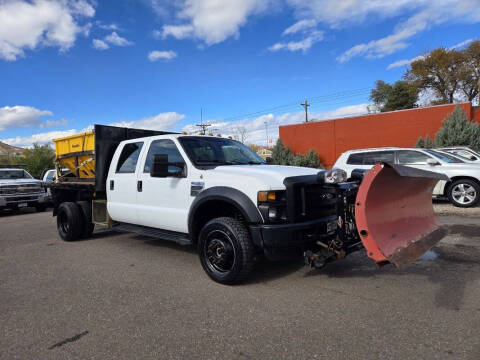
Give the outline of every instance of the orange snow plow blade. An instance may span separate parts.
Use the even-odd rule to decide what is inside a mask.
[[[361,239],[369,257],[376,261],[379,266],[390,262],[399,268],[414,261],[443,238],[449,230],[435,215],[432,202],[432,191],[438,181],[443,180],[447,181],[450,179],[445,175],[404,166],[378,163],[365,176],[357,193],[355,209],[356,224]]]

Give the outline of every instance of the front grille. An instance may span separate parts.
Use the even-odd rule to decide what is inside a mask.
[[[7,203],[12,202],[21,202],[36,201],[38,200],[38,196],[14,196],[12,197],[6,197],[5,199]]]
[[[338,199],[335,193],[334,189],[325,188],[325,187],[319,184],[308,184],[301,186],[297,186],[295,193],[295,213],[297,220],[305,221],[317,219],[330,216],[337,214],[337,205]]]
[[[42,190],[41,186],[38,184],[26,184],[22,185],[6,185],[0,186],[0,195],[19,195],[37,193],[41,192]]]

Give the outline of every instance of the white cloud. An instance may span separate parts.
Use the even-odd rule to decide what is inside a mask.
[[[144,118],[140,120],[132,121],[124,121],[116,122],[109,125],[113,125],[111,126],[130,127],[143,129],[162,130],[170,130],[174,129],[177,125],[179,121],[186,117],[185,115],[174,112],[167,112],[165,113],[161,113],[151,117]]]
[[[396,26],[392,34],[380,39],[356,45],[352,47],[337,58],[338,61],[343,63],[355,57],[362,56],[369,58],[376,58],[383,57],[405,48],[410,44],[407,41],[416,35],[434,26],[450,22],[458,22],[475,23],[480,22],[480,8],[478,0],[445,0],[441,1],[405,0],[401,0],[393,2],[380,2],[384,4],[378,8],[385,10],[390,9],[390,13],[385,13],[384,16],[395,16],[400,15],[405,10],[414,11],[415,14],[409,17],[406,21],[402,22]],[[364,7],[365,14],[370,12],[372,16],[376,11],[372,9],[368,12],[368,7]],[[370,5],[375,1],[371,0],[364,2]],[[359,1],[351,1],[347,3],[354,3]]]
[[[52,46],[59,47],[61,51],[66,51],[73,46],[78,35],[88,32],[88,24],[84,27],[79,23],[82,19],[94,17],[95,11],[93,6],[85,0],[64,0],[60,1],[50,0],[35,0],[31,1],[17,0],[2,0],[0,4],[0,58],[10,61],[16,60],[20,57],[25,56],[25,50],[32,50],[42,46]]]
[[[102,29],[105,30],[120,31],[121,29],[117,24],[113,23],[109,24],[105,24],[99,21],[97,21],[97,26]]]
[[[101,51],[106,50],[110,48],[110,45],[123,47],[126,46],[130,46],[134,44],[133,42],[126,39],[120,36],[114,31],[112,33],[106,36],[102,39],[93,39],[92,42],[94,48]]]
[[[248,119],[232,122],[226,122],[221,120],[209,120],[208,123],[212,124],[212,128],[216,129],[214,133],[219,133],[223,136],[234,136],[236,126],[245,127],[247,131],[247,142],[264,145],[266,144],[268,128],[268,138],[272,140],[272,144],[274,144],[279,135],[279,126],[286,125],[296,124],[304,122],[305,117],[305,113],[301,111],[293,113],[286,113],[278,115],[270,114],[263,115],[252,119]],[[341,107],[331,111],[314,113],[310,113],[310,119],[317,121],[359,115],[368,113],[368,104],[360,104]],[[200,129],[193,124],[184,126],[183,131],[190,133],[194,133]]]
[[[323,40],[324,35],[323,31],[312,30],[306,37],[298,41],[279,42],[273,45],[268,48],[269,51],[274,52],[281,50],[287,50],[292,52],[299,51],[306,51],[310,49],[315,43]]]
[[[317,25],[317,21],[313,19],[305,19],[297,22],[286,29],[283,33],[283,35],[286,35],[293,34],[313,28]]]
[[[124,38],[119,36],[114,30],[110,35],[106,36],[104,40],[109,43],[116,46],[128,46],[133,45],[133,42],[130,41]]]
[[[156,61],[160,59],[170,60],[175,58],[177,57],[177,53],[171,50],[167,51],[163,51],[153,50],[155,51],[151,51],[148,55],[148,59],[152,62]]]
[[[387,70],[389,70],[393,68],[407,66],[411,64],[413,62],[417,60],[421,60],[425,58],[425,55],[421,55],[414,57],[415,58],[399,60],[395,62],[390,64],[387,68]],[[471,39],[468,39],[450,47],[449,49],[451,50],[461,48],[469,44],[475,40]]]
[[[389,70],[393,68],[407,66],[411,64],[413,62],[417,60],[421,60],[425,58],[425,56],[424,55],[420,55],[410,59],[399,60],[389,65],[387,68]]]
[[[74,129],[70,130],[60,131],[54,131],[42,133],[39,133],[24,137],[18,137],[2,139],[0,141],[1,141],[9,145],[20,147],[30,147],[36,143],[41,145],[48,144],[52,144],[52,139],[57,138],[73,135],[79,132]]]
[[[257,14],[264,12],[268,7],[271,0],[231,0],[227,1],[209,0],[183,0],[180,6],[180,10],[177,14],[177,18],[183,23],[176,25],[165,25],[162,29],[162,33],[164,37],[171,36],[181,39],[186,38],[195,38],[204,42],[208,45],[219,43],[229,38],[238,36],[239,30],[246,22],[248,17]]]
[[[45,116],[51,116],[54,114],[50,111],[46,110],[40,110],[33,107],[27,106],[7,106],[0,108],[0,131],[2,131],[10,128],[29,127],[39,127],[48,126],[49,122],[48,121],[42,124],[40,117]]]
[[[109,49],[109,45],[104,41],[100,39],[94,39],[93,38],[92,43],[95,49],[100,50],[104,50]]]

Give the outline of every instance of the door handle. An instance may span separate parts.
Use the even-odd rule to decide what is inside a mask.
[[[114,180],[110,180],[110,190],[114,190]]]
[[[137,183],[137,190],[138,192],[142,192],[142,185],[143,185],[141,180],[138,180]]]

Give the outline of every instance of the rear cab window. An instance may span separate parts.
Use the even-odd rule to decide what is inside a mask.
[[[143,146],[143,142],[137,142],[133,143],[129,143],[125,144],[120,155],[118,160],[116,169],[116,173],[135,173],[138,160],[141,150]]]
[[[374,165],[379,162],[385,162],[394,163],[394,151],[374,151],[372,152],[354,153],[349,156],[347,160],[347,164],[352,165]]]

